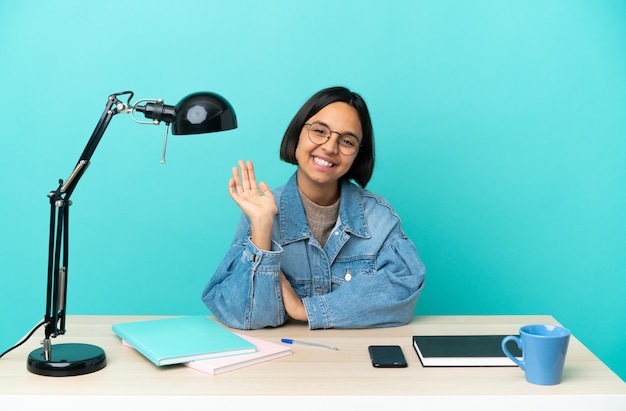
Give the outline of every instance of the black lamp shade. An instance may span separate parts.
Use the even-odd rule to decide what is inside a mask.
[[[235,113],[233,108],[227,100],[218,94],[210,92],[197,92],[189,95],[182,99],[175,107],[175,119],[172,125],[172,133],[176,135],[194,134],[216,132],[233,129],[237,127],[237,122]]]

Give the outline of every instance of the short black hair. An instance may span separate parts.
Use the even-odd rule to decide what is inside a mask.
[[[353,180],[364,189],[372,176],[374,165],[374,141],[373,130],[369,111],[365,102],[360,95],[343,87],[331,87],[319,91],[307,100],[291,121],[284,135],[280,149],[280,159],[286,162],[297,165],[296,150],[301,132],[304,125],[309,119],[329,104],[337,102],[343,102],[355,108],[359,115],[363,134],[359,150],[352,166],[340,180]]]

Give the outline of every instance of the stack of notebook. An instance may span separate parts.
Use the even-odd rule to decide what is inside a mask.
[[[135,349],[157,366],[180,364],[211,374],[218,374],[291,354],[289,347],[234,332],[204,316],[187,316],[113,324],[112,329],[122,340],[125,345]]]

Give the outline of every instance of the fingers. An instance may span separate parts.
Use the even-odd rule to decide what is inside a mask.
[[[250,186],[250,187],[254,187],[256,189],[257,186],[256,179],[254,171],[253,163],[249,160],[246,164],[247,171],[248,175],[248,182]]]
[[[250,179],[250,175],[248,167],[244,162],[243,160],[239,160],[239,167],[241,171],[241,185],[244,191],[252,189],[251,188]],[[251,164],[251,161],[247,163]],[[253,176],[253,172],[252,170],[252,174]]]
[[[237,179],[237,189],[247,191],[252,189],[256,189],[256,183],[253,165],[251,161],[244,162],[243,160],[239,160],[238,163],[241,174],[241,178],[239,178],[239,173],[236,166],[233,169],[233,178]]]
[[[266,183],[262,181],[259,186],[259,187],[261,191],[264,196],[273,196],[272,192],[271,194],[271,190],[269,187]]]
[[[240,160],[237,167],[232,167],[232,176],[229,180],[228,184],[229,194],[232,199],[252,221],[256,221],[256,228],[268,226],[271,233],[271,225],[274,217],[277,212],[277,206],[273,195],[270,189],[266,183],[262,181],[257,185],[254,168],[251,161],[245,162]],[[261,232],[265,232],[265,228],[261,228]],[[261,243],[254,242],[259,247]],[[253,236],[254,239],[259,236]]]
[[[242,191],[241,180],[239,174],[238,168],[233,166],[232,171],[232,176],[229,180],[228,184],[229,194],[234,200],[236,196],[238,196]]]
[[[230,195],[237,194],[242,194],[246,193],[250,194],[253,192],[258,193],[257,184],[253,163],[249,160],[246,162],[239,160],[238,165],[232,168],[232,176],[229,180],[228,186]],[[264,192],[267,190],[261,187],[261,191]]]
[[[242,160],[239,160],[238,165],[239,163],[239,168],[236,166],[232,167],[232,176],[229,180],[228,186],[229,188],[229,192],[231,196],[235,194],[242,193],[246,187],[245,181],[247,177],[247,171]],[[239,169],[241,167],[242,172],[240,177]],[[249,183],[247,187],[249,190]]]

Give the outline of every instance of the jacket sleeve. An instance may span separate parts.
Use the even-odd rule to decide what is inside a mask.
[[[273,241],[272,251],[265,251],[258,249],[250,239],[249,221],[246,216],[242,215],[232,244],[213,275],[203,290],[201,298],[212,313],[223,323],[230,327],[240,329],[256,329],[266,327],[275,327],[283,324],[287,318],[280,292],[280,263],[282,255],[282,248]]]
[[[325,328],[369,328],[399,326],[407,323],[411,320],[418,298],[422,291],[425,275],[425,268],[413,243],[402,233],[389,240],[377,256],[373,273],[356,277],[351,281],[345,283],[331,293],[303,299],[307,312],[310,329]],[[348,306],[345,301],[351,301]]]

